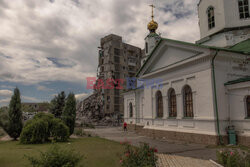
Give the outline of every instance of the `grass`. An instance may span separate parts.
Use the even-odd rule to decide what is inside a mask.
[[[59,143],[60,146],[67,147],[72,147],[81,154],[85,156],[85,160],[80,163],[84,163],[86,167],[119,167],[119,155],[124,151],[124,146],[119,143],[100,138],[96,137],[92,137],[88,138],[70,139],[69,143]],[[27,167],[31,166],[28,161],[23,155],[35,156],[39,156],[39,151],[44,151],[49,148],[51,144],[26,145],[19,144],[19,141],[2,141],[0,144],[0,167],[14,167],[27,166]]]

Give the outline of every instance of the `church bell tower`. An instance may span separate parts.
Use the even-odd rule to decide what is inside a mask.
[[[151,20],[148,24],[147,27],[149,31],[149,34],[146,36],[145,41],[145,56],[146,57],[142,58],[141,65],[143,65],[146,60],[153,50],[156,45],[160,40],[161,39],[159,35],[156,32],[156,31],[158,27],[158,23],[155,21],[154,20],[154,10],[155,6],[154,5],[150,5],[151,8],[152,6],[152,11]]]
[[[229,48],[241,42],[250,38],[250,17],[249,10],[250,12],[249,4],[250,0],[200,0],[198,7],[198,12],[200,32],[200,40],[195,43],[205,45],[212,46]]]

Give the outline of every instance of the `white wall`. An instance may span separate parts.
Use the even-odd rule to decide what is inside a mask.
[[[250,82],[248,81],[249,82],[245,82],[227,86],[228,93],[227,93],[229,104],[229,112],[231,119],[231,125],[234,125],[236,130],[238,133],[239,134],[245,136],[250,136],[250,119],[248,119],[246,118],[247,114],[246,101],[246,96],[249,95],[250,95]]]
[[[238,0],[224,0],[225,16],[225,20],[226,26],[225,24],[226,28],[228,28],[242,26],[249,26],[250,24],[250,19],[240,19],[239,12],[238,4]],[[248,0],[249,2],[250,5],[250,1]]]
[[[219,31],[225,27],[225,18],[224,9],[224,5],[222,0],[202,0],[199,6],[198,7],[198,13],[200,29],[200,34],[201,38],[203,38],[210,35],[215,33]],[[209,6],[213,6],[214,7],[215,15],[215,27],[209,30],[208,25],[208,23],[207,10]],[[226,0],[228,1],[230,0]]]
[[[198,11],[200,27],[200,32],[201,38],[203,38],[211,35],[225,28],[231,28],[236,27],[249,26],[250,24],[250,19],[240,19],[239,14],[238,4],[238,0],[202,0],[199,6],[198,7]],[[213,6],[215,10],[215,27],[209,30],[208,28],[208,24],[207,9],[209,6]]]
[[[162,91],[163,99],[164,115],[162,119],[156,118],[156,103],[155,94],[159,89],[156,87],[152,87],[144,90],[145,106],[143,113],[143,122],[146,128],[152,128],[162,130],[176,131],[183,132],[198,133],[205,134],[216,135],[215,122],[215,117],[214,113],[213,100],[212,87],[211,76],[210,61],[206,60],[208,61],[204,61],[183,67],[178,68],[173,71],[159,73],[153,76],[149,76],[150,79],[159,78],[163,79],[161,93]],[[193,94],[193,99],[194,119],[187,119],[183,118],[183,98],[182,91],[183,87],[188,84],[192,88]],[[169,88],[174,88],[177,96],[177,118],[175,119],[168,117],[168,96],[167,96]]]
[[[245,127],[245,120],[243,117],[244,109],[243,111],[244,105],[243,101],[242,103],[243,98],[242,97],[232,96],[228,97],[228,93],[230,94],[231,92],[224,85],[226,82],[241,78],[250,74],[250,62],[249,60],[247,65],[246,63],[245,69],[243,69],[239,68],[239,64],[241,64],[245,59],[246,61],[246,56],[242,55],[235,56],[237,55],[232,53],[221,52],[215,60],[215,71],[217,90],[218,106],[219,116],[221,123],[221,131],[223,132],[229,124],[230,119],[234,120],[234,119],[238,120],[236,129],[245,131],[243,127]],[[234,93],[239,94],[246,94],[247,96],[248,87],[243,88],[245,89],[238,90]],[[230,110],[231,111],[236,112],[230,114]],[[248,122],[248,126],[250,127],[250,122]],[[236,100],[233,103],[232,100]],[[235,109],[232,111],[232,107],[233,108]]]
[[[220,47],[224,47],[233,46],[236,44],[241,42],[250,38],[250,28],[245,28],[242,30],[236,30],[224,32],[222,32],[218,34],[212,36],[206,41],[201,43],[204,45]]]
[[[124,93],[124,121],[128,123],[135,124],[136,122],[135,123],[136,117],[136,111],[137,113],[136,108],[135,93],[134,91],[132,91]],[[133,117],[130,117],[129,108],[129,104],[132,103],[133,107]]]

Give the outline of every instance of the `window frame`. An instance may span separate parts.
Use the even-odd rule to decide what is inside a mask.
[[[249,5],[249,1],[247,0],[238,0],[238,5],[239,19],[241,20],[246,19],[250,19]],[[242,2],[242,5],[240,5],[240,2]],[[241,17],[241,14],[243,14],[243,17]],[[244,3],[247,2],[247,4]],[[241,10],[242,7],[242,12]],[[247,13],[247,17],[246,15]]]
[[[156,102],[156,118],[162,119],[164,117],[164,113],[163,100],[162,92],[159,90],[158,90],[155,95],[156,99],[155,98]],[[160,108],[159,107],[159,103],[162,107],[161,108],[162,110],[160,114],[159,110]],[[160,98],[158,97],[161,97],[161,101],[157,100]]]
[[[250,95],[248,95],[246,96],[244,101],[246,110],[244,111],[246,111],[245,116],[246,119],[250,119]],[[249,105],[248,103],[249,101]]]
[[[175,90],[172,88],[170,88],[168,92],[168,110],[169,116],[167,117],[172,118],[176,118],[177,116],[177,100]],[[172,101],[173,99],[171,98],[174,98],[174,101]],[[172,93],[174,94],[172,97]]]
[[[129,117],[132,118],[133,116],[133,105],[131,101],[129,104]]]
[[[213,6],[209,6],[207,9],[207,17],[208,21],[207,19],[208,23],[208,29],[210,30],[214,28],[215,28],[215,8]],[[212,12],[213,13],[210,12],[211,10]]]
[[[194,118],[194,107],[193,94],[192,89],[189,85],[185,85],[183,88],[182,92],[183,100],[183,118]],[[188,99],[187,96],[190,96]],[[188,89],[190,90],[187,90]],[[190,107],[187,107],[188,106]]]

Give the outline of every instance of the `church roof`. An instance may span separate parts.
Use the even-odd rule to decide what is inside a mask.
[[[224,85],[230,85],[239,83],[244,82],[250,81],[250,76],[246,76],[248,77],[241,78],[234,80],[226,82]]]
[[[250,52],[250,39],[248,39],[246,40],[241,42],[231,47],[230,49],[238,51],[249,52]]]
[[[161,39],[155,47],[151,53],[148,57],[145,62],[139,70],[136,75],[136,77],[138,76],[141,71],[147,63],[152,56],[155,51],[156,51],[158,47],[162,42],[163,41],[173,42],[186,45],[199,47],[204,48],[216,50],[223,51],[232,52],[241,54],[250,55],[250,50],[248,47],[246,50],[244,49],[237,49],[242,47],[239,47],[241,46],[245,48],[247,47],[244,47],[248,44],[249,47],[250,42],[250,38],[248,42],[242,43],[242,45],[238,45],[240,46],[234,48],[235,47],[229,48],[225,48],[210,46],[198,44],[176,40],[165,38],[161,38]]]

